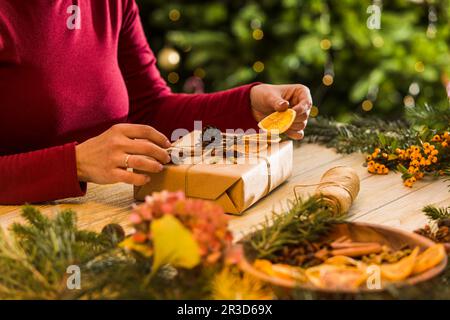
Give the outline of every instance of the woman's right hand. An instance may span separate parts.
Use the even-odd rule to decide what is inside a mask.
[[[144,174],[140,174],[128,171],[126,167],[149,172],[159,172],[163,170],[163,164],[170,162],[170,157],[168,153],[165,149],[171,146],[169,140],[162,134],[150,126],[134,124],[116,124],[100,135],[90,139],[76,146],[76,151],[77,173],[80,181],[102,184],[107,184],[123,182],[135,185],[143,185],[149,182],[150,178]]]

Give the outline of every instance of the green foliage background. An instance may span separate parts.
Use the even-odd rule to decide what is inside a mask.
[[[369,0],[230,0],[192,1],[137,0],[141,10],[141,15],[151,46],[156,54],[164,47],[174,47],[181,55],[181,63],[174,71],[179,74],[180,80],[172,86],[175,91],[183,91],[183,85],[198,67],[206,71],[204,79],[206,91],[215,91],[255,81],[274,83],[303,83],[310,87],[316,104],[320,109],[321,114],[336,116],[341,120],[356,112],[362,113],[361,102],[367,98],[373,101],[374,107],[370,113],[392,117],[402,114],[403,100],[411,83],[416,82],[421,89],[415,100],[418,105],[426,103],[448,107],[448,100],[442,80],[444,74],[450,75],[450,0],[385,0],[383,4],[380,30],[370,30],[367,26]],[[328,88],[321,83],[325,70],[334,75],[334,83]],[[265,66],[264,72],[258,73],[251,69],[255,61],[262,61]],[[264,38],[258,41],[252,37],[253,30],[259,27],[264,33]],[[321,39],[329,39],[332,45],[329,50],[323,50],[320,45]],[[175,21],[169,20],[169,12],[174,9],[179,11],[180,17]],[[434,24],[436,31],[434,37],[427,33],[430,22]],[[416,62],[423,62],[424,72],[416,72]],[[163,70],[163,76],[167,77],[169,71]],[[436,14],[430,15],[430,7]]]

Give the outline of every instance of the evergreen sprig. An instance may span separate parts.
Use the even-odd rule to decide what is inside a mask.
[[[307,141],[312,142],[323,143],[330,147],[335,148],[337,152],[342,153],[364,152],[365,153],[369,152],[376,147],[391,145],[404,145],[408,143],[416,141],[419,133],[411,128],[403,121],[386,121],[376,118],[365,118],[358,116],[354,116],[349,123],[340,123],[325,117],[319,117],[311,120],[306,130]]]
[[[437,221],[450,218],[450,206],[446,207],[439,207],[441,208],[431,205],[425,206],[422,210],[429,219],[433,221]]]
[[[102,234],[80,230],[76,227],[76,214],[70,210],[64,210],[51,219],[47,218],[35,208],[27,206],[23,208],[22,217],[26,220],[26,224],[14,223],[9,234],[0,231],[0,298],[17,299],[55,299],[72,297],[76,293],[67,291],[66,279],[68,275],[66,271],[68,266],[76,265],[83,269],[85,264],[99,255],[106,252],[114,246],[111,239]]]
[[[345,123],[341,123],[326,117],[318,117],[311,120],[305,132],[307,142],[314,142],[326,144],[329,147],[335,148],[337,152],[341,153],[364,152],[362,153],[372,152],[374,148],[378,147],[383,148],[388,147],[392,149],[409,145],[418,144],[431,136],[440,130],[450,130],[450,107],[443,107],[427,105],[405,108],[405,114],[404,119],[389,121],[374,117],[369,117],[353,116],[349,122]]]
[[[304,201],[302,200],[295,201],[290,203],[290,209],[285,213],[281,214],[273,213],[273,217],[269,219],[262,225],[260,230],[258,230],[247,238],[245,243],[258,258],[274,258],[280,250],[287,246],[299,246],[308,242],[313,242],[318,240],[328,232],[334,224],[344,222],[343,217],[335,217],[322,203],[321,198],[312,197]]]
[[[408,121],[411,125],[415,125],[422,126],[429,128],[429,129],[442,130],[449,128],[450,124],[450,106],[441,107],[437,106],[431,106],[427,104],[411,107],[405,107],[405,116]]]

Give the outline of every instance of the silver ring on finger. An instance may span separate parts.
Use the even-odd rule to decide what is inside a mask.
[[[127,156],[126,154],[125,161],[125,168],[128,169],[129,167],[129,159],[131,155],[129,153]]]

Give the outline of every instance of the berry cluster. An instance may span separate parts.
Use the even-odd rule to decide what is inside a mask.
[[[388,174],[390,170],[397,170],[403,173],[402,177],[404,181],[404,185],[411,188],[415,182],[421,179],[428,173],[443,174],[443,169],[449,166],[450,156],[450,132],[443,132],[445,133],[435,135],[426,142],[420,141],[419,145],[411,145],[404,148],[395,148],[393,151],[391,147],[376,148],[373,153],[367,156],[367,167],[369,172],[375,174]]]

